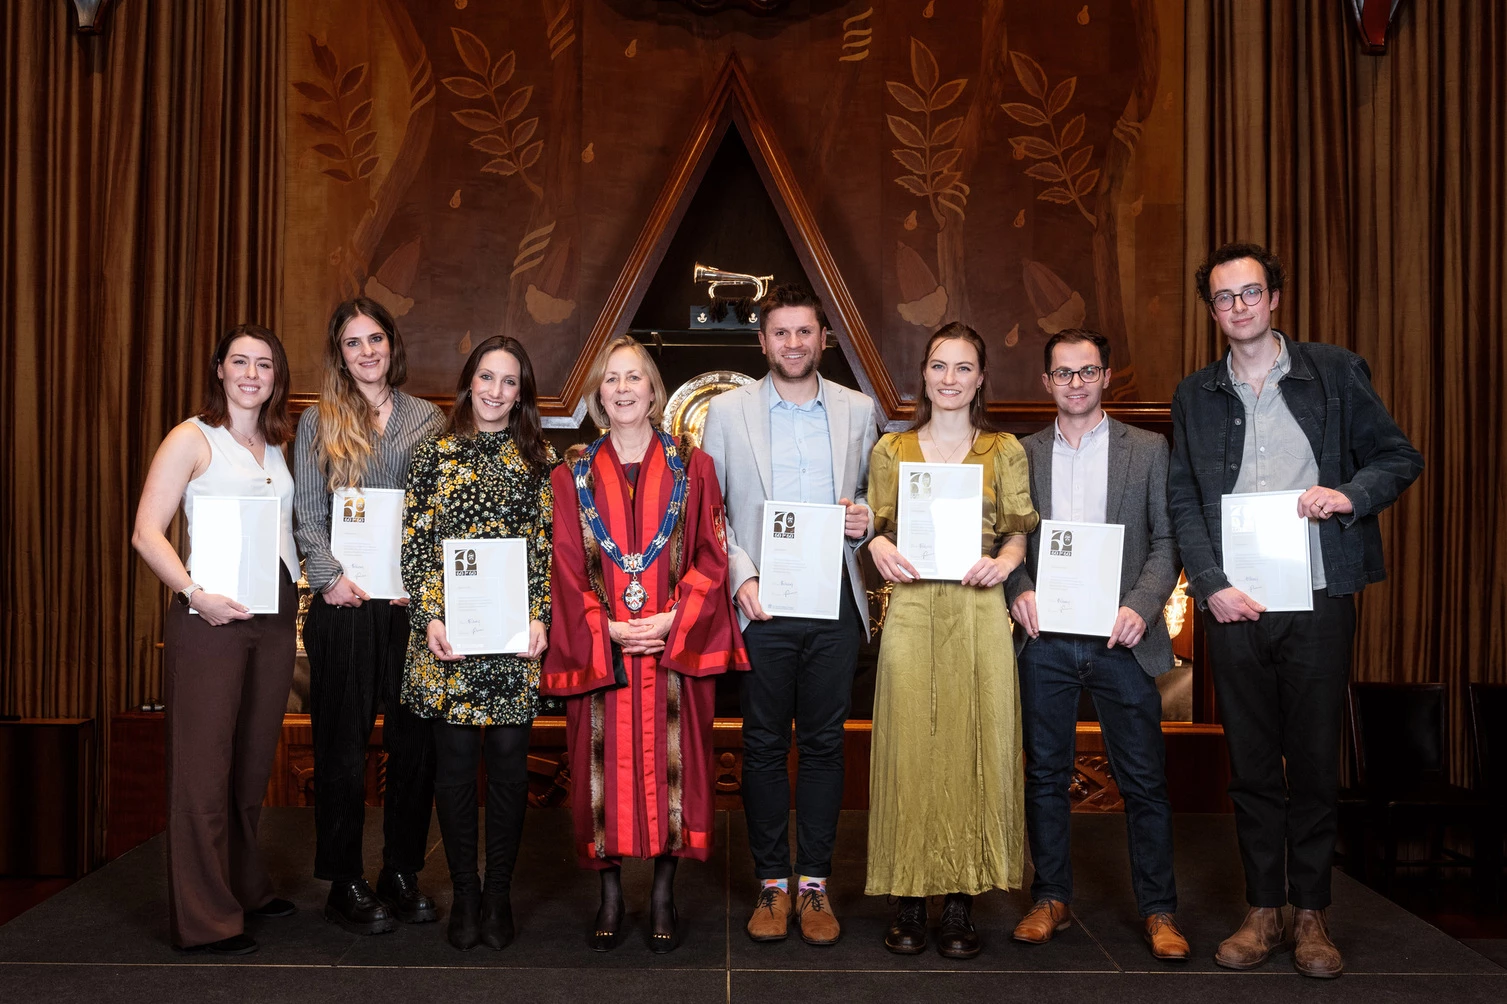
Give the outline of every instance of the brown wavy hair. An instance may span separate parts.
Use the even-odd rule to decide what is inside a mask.
[[[939,329],[929,338],[920,366],[914,420],[910,428],[917,431],[929,422],[932,412],[932,404],[925,392],[925,372],[933,351],[939,342],[960,338],[975,347],[980,371],[984,378],[970,404],[970,421],[975,430],[982,432],[994,431],[994,424],[987,411],[987,351],[984,341],[973,328],[960,322],[952,322]]]
[[[375,416],[345,364],[341,344],[347,325],[358,316],[367,317],[379,326],[388,340],[391,351],[386,384],[394,389],[406,381],[406,352],[395,319],[379,302],[363,296],[346,300],[336,307],[329,320],[324,351],[324,365],[319,401],[319,428],[312,450],[315,462],[324,473],[331,491],[344,486],[359,487],[375,445]]]
[[[512,435],[522,457],[532,468],[539,469],[548,465],[548,455],[538,408],[535,374],[529,357],[521,342],[509,336],[497,335],[488,338],[476,346],[467,358],[457,382],[455,402],[448,417],[445,433],[469,437],[477,433],[470,385],[483,357],[490,352],[500,350],[507,352],[518,361],[520,373],[518,395],[509,411],[507,429]]]
[[[229,423],[228,403],[222,380],[217,371],[227,356],[231,345],[237,338],[245,336],[258,339],[268,346],[274,363],[274,377],[271,397],[262,405],[258,420],[259,429],[266,443],[279,447],[293,439],[294,425],[288,411],[289,383],[289,365],[285,351],[279,339],[268,329],[258,324],[244,323],[231,329],[220,338],[209,365],[206,395],[197,418],[211,426],[226,427]]]

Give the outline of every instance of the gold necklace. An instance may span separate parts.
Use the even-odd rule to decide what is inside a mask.
[[[241,434],[231,425],[227,425],[228,429],[237,440],[243,442],[248,450],[253,449],[255,444],[255,437],[246,437]]]
[[[971,447],[976,440],[977,434],[975,430],[967,437],[951,448],[943,449],[942,444],[929,434],[927,439],[942,452],[943,458],[942,463],[954,463],[954,452],[966,447]]]

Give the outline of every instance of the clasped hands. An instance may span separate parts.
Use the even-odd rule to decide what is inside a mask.
[[[666,639],[675,616],[674,609],[647,617],[626,621],[608,621],[610,639],[619,645],[624,655],[654,655],[663,651]]]

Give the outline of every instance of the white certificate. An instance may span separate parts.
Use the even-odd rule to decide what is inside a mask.
[[[1038,624],[1041,631],[1110,637],[1118,615],[1123,553],[1124,525],[1048,520],[1040,522],[1038,561],[1035,581]]]
[[[206,592],[231,597],[254,614],[274,614],[278,612],[282,570],[280,500],[274,496],[252,497],[199,497],[194,500],[190,529],[192,578]]]
[[[529,646],[530,602],[527,575],[527,544],[523,538],[447,539],[443,541],[446,634],[452,650],[458,655],[525,653]]]
[[[924,579],[961,580],[982,556],[982,465],[901,462],[898,494],[898,550]]]
[[[1307,520],[1297,514],[1297,501],[1302,491],[1227,494],[1221,498],[1223,568],[1231,584],[1271,611],[1312,611],[1312,584]]]
[[[375,599],[392,599],[408,596],[402,581],[400,556],[405,493],[402,489],[371,489],[339,488],[333,494],[331,525],[331,551],[344,568],[344,574]]]
[[[763,528],[759,584],[759,602],[767,613],[777,616],[791,616],[835,620],[839,618],[840,607],[846,507],[841,505],[813,504],[766,501],[764,505]]]

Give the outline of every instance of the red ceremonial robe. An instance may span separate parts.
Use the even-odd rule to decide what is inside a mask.
[[[724,510],[713,463],[703,452],[683,444],[678,449],[687,469],[688,491],[669,544],[639,578],[648,598],[637,615],[627,609],[621,596],[631,577],[603,555],[580,511],[572,458],[551,475],[555,495],[551,630],[540,683],[540,693],[567,697],[568,744],[572,769],[571,801],[578,855],[584,868],[610,868],[623,856],[647,858],[669,853],[706,861],[711,851],[713,816],[712,731],[716,674],[750,668],[728,589]],[[657,439],[647,450],[634,488],[608,439],[592,463],[592,496],[609,534],[624,553],[641,553],[657,533],[672,496],[673,477]],[[621,655],[627,686],[617,686],[608,623],[652,616],[673,607],[676,614],[659,656]]]

